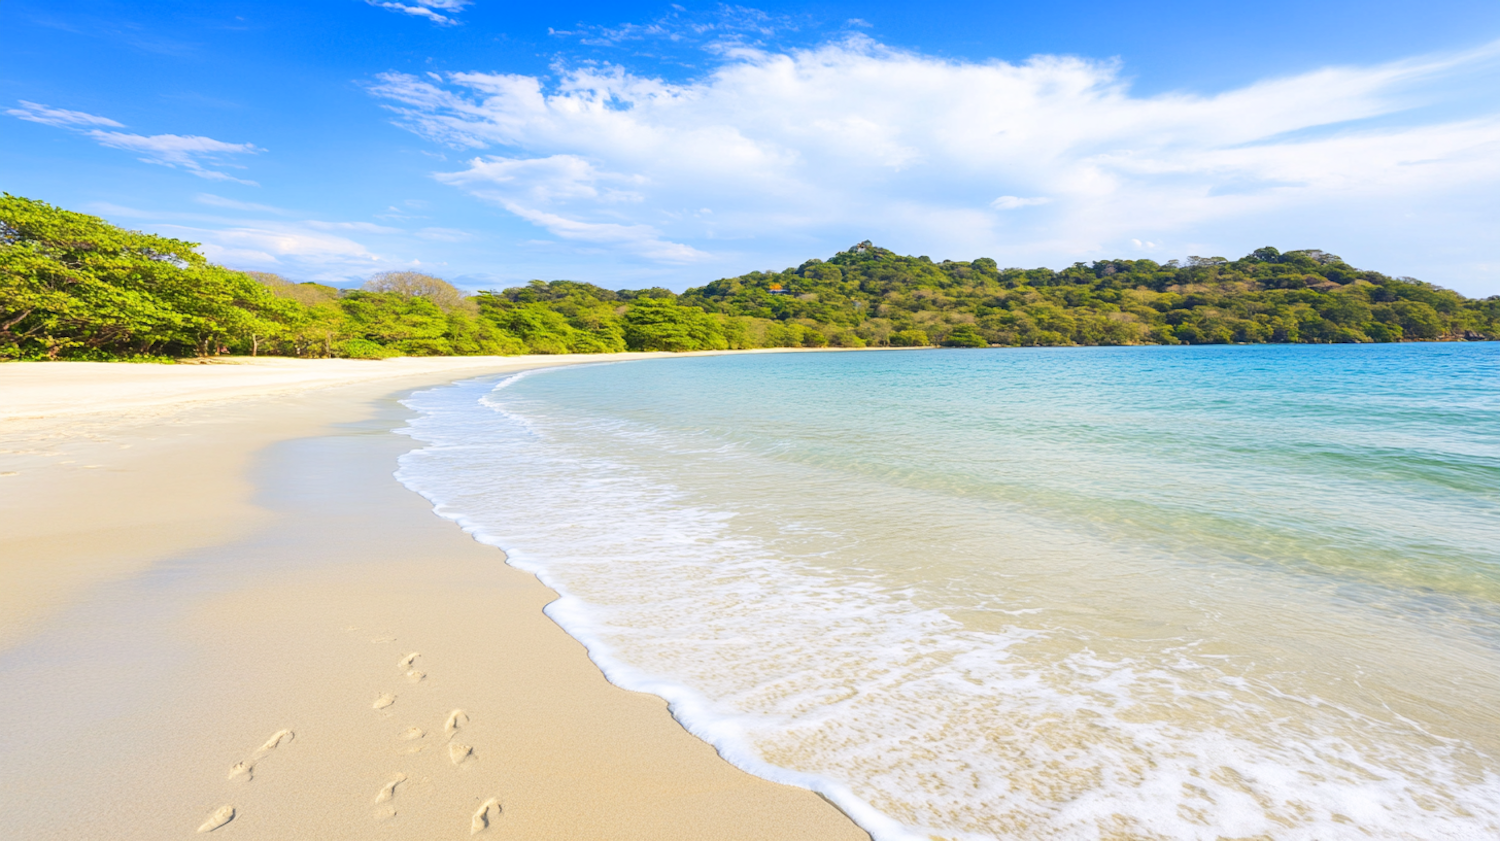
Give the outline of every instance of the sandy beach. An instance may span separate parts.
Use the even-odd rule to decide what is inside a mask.
[[[0,837],[17,839],[318,838],[859,839],[868,836],[817,795],[744,774],[679,726],[661,699],[612,687],[578,645],[541,612],[555,594],[444,519],[390,476],[412,440],[393,433],[411,413],[396,401],[413,389],[523,368],[596,361],[580,356],[385,360],[259,360],[207,365],[6,364],[0,372],[0,688],[0,758],[5,765]]]

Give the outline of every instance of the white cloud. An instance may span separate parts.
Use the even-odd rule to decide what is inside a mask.
[[[743,259],[798,261],[870,236],[888,247],[957,257],[991,255],[1009,264],[1065,263],[1132,250],[1132,240],[1218,243],[1215,253],[1259,246],[1294,222],[1318,240],[1335,219],[1370,219],[1382,204],[1439,204],[1456,193],[1472,194],[1493,216],[1500,179],[1500,117],[1478,105],[1462,119],[1425,117],[1416,107],[1438,101],[1457,76],[1492,73],[1500,47],[1361,67],[1331,67],[1212,94],[1134,95],[1116,63],[1042,56],[1020,63],[942,59],[892,48],[854,36],[819,48],[778,52],[745,48],[726,51],[718,68],[694,82],[672,83],[605,64],[558,68],[555,83],[529,75],[473,72],[430,77],[385,73],[372,87],[406,128],[448,147],[495,150],[438,179],[500,205],[556,236],[654,259],[718,258],[737,272]],[[1493,230],[1476,222],[1463,231],[1403,226],[1404,241],[1439,251],[1455,236],[1484,252],[1500,246]],[[1391,238],[1389,219],[1372,228],[1350,226],[1374,254]],[[1340,254],[1363,253],[1344,241],[1321,240]]]
[[[615,247],[628,253],[667,263],[688,263],[702,261],[707,255],[688,245],[663,240],[653,226],[586,222],[515,204],[505,204],[507,209],[524,219],[546,229],[559,238]]]
[[[373,252],[365,245],[347,237],[319,231],[304,223],[260,222],[256,221],[209,227],[199,225],[161,224],[154,226],[154,230],[164,235],[201,243],[200,251],[210,260],[236,269],[269,271],[286,274],[298,280],[341,281],[401,265],[405,262]]]
[[[471,0],[416,0],[410,3],[397,2],[393,0],[365,0],[369,5],[414,16],[422,17],[436,24],[446,26],[459,24],[457,19],[451,16],[471,4]],[[446,11],[449,15],[439,14]]]
[[[254,186],[255,182],[234,177],[223,172],[205,167],[205,163],[222,165],[221,160],[224,155],[255,154],[262,150],[249,143],[229,143],[202,136],[162,135],[146,136],[113,131],[91,130],[85,134],[104,146],[139,153],[143,162],[184,169],[192,174],[209,180],[230,181]]]
[[[713,9],[693,10],[674,4],[669,11],[647,24],[626,23],[615,26],[580,24],[572,30],[549,29],[549,34],[558,37],[575,37],[584,45],[599,47],[614,47],[633,42],[650,41],[699,46],[715,51],[756,43],[763,39],[799,29],[799,19],[792,16],[768,13],[762,10],[736,5],[720,4]]]
[[[998,210],[1012,210],[1030,206],[1042,205],[1051,201],[1046,197],[1020,197],[1007,195],[1001,196],[990,202],[990,206]]]
[[[101,125],[122,128],[123,124],[107,118],[21,101],[22,109],[9,109],[6,113],[21,119],[76,131],[104,146],[138,153],[142,162],[183,169],[200,178],[258,186],[255,182],[235,177],[211,166],[232,166],[222,161],[225,155],[256,154],[263,150],[249,143],[229,143],[206,137],[169,134],[149,136],[95,128],[87,129],[80,127]]]
[[[647,258],[672,263],[697,262],[707,255],[691,246],[664,240],[658,230],[650,224],[623,224],[611,221],[588,221],[558,212],[577,200],[597,210],[644,200],[638,192],[609,187],[610,183],[640,185],[643,177],[601,172],[584,159],[570,154],[532,159],[474,158],[465,171],[439,174],[439,180],[462,187],[477,196],[495,202],[521,218],[542,227],[560,238],[610,247]]]
[[[71,110],[51,108],[40,104],[22,100],[19,109],[8,109],[5,113],[23,120],[59,127],[82,126],[100,126],[123,127],[123,124],[108,118]]]
[[[603,172],[581,157],[570,155],[557,155],[544,158],[520,159],[493,157],[471,159],[467,170],[437,175],[439,181],[463,187],[474,194],[502,204],[520,202],[536,205],[560,205],[576,199],[599,205],[642,202],[644,198],[641,193],[632,188],[646,183],[642,176]]]
[[[212,261],[237,269],[275,272],[295,280],[313,280],[338,284],[366,278],[374,272],[411,265],[443,266],[442,253],[453,246],[436,249],[430,243],[458,243],[473,239],[468,232],[432,226],[415,231],[360,221],[272,220],[171,211],[167,213],[97,201],[86,208],[112,221],[131,218],[133,227],[200,244],[200,251]],[[239,210],[286,213],[276,208],[233,201],[209,194],[199,194],[194,198],[201,204]]]

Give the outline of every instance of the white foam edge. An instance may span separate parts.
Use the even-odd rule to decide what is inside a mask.
[[[666,701],[671,715],[686,731],[712,746],[721,757],[741,770],[766,780],[812,791],[837,808],[876,841],[929,841],[931,834],[915,830],[887,816],[852,791],[847,785],[828,777],[784,768],[762,760],[732,724],[733,718],[714,713],[707,698],[690,687],[650,675],[612,656],[589,612],[588,603],[570,593],[548,574],[545,566],[507,548],[503,537],[486,532],[480,525],[443,501],[437,494],[418,485],[416,478],[405,471],[405,460],[431,445],[417,436],[419,429],[408,427],[392,430],[424,444],[398,456],[398,466],[392,475],[402,485],[430,502],[436,515],[453,522],[478,542],[501,550],[507,564],[535,576],[559,596],[542,611],[582,645],[609,682],[624,689],[655,695]],[[521,371],[496,380],[491,377],[473,378],[414,393],[410,396],[446,389],[495,383],[486,395],[511,385],[528,375],[561,369],[547,368]],[[400,404],[429,417],[422,409],[403,398]]]

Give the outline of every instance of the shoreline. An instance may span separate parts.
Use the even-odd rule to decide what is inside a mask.
[[[17,807],[7,822],[26,837],[189,837],[225,806],[236,812],[214,835],[260,838],[468,837],[472,828],[530,838],[869,838],[813,792],[765,781],[736,769],[672,719],[662,699],[616,688],[543,610],[557,595],[446,520],[393,477],[396,457],[416,443],[391,431],[412,414],[396,401],[415,390],[523,368],[626,359],[614,355],[409,364],[352,380],[341,371],[299,381],[219,373],[241,365],[189,366],[168,389],[151,392],[146,375],[90,392],[92,373],[0,375],[9,410],[0,425],[7,463],[0,522],[15,539],[6,552],[0,658],[12,728],[0,741]],[[187,388],[204,376],[238,380],[231,388]],[[41,378],[49,387],[26,394],[22,380]],[[36,363],[56,372],[80,363]]]

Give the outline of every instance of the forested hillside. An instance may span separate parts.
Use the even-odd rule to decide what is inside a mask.
[[[990,258],[959,262],[903,257],[865,242],[826,261],[812,260],[793,270],[723,279],[684,293],[679,300],[718,313],[816,325],[833,338],[848,333],[873,344],[900,344],[923,340],[954,345],[1094,345],[1259,342],[1353,342],[1496,338],[1500,333],[1500,297],[1476,301],[1426,283],[1353,268],[1338,257],[1315,249],[1282,253],[1268,246],[1240,259],[1189,257],[1185,265],[1144,260],[1115,260],[1076,264],[1066,270],[1001,268]]]
[[[1500,338],[1500,296],[1475,301],[1426,283],[1353,268],[1337,257],[1314,249],[1284,253],[1266,247],[1238,260],[1191,257],[1186,263],[1118,260],[1076,264],[1066,270],[1001,268],[989,257],[961,263],[900,256],[867,243],[781,272],[754,272],[676,294],[664,289],[611,291],[585,282],[555,281],[465,295],[441,279],[410,272],[383,272],[355,291],[292,281],[270,274],[239,272],[211,264],[188,242],[132,232],[33,200],[5,195],[0,197],[0,359],[155,359],[234,354],[374,358],[397,355],[561,353],[780,347],[1112,345],[1251,342],[1372,342]]]

